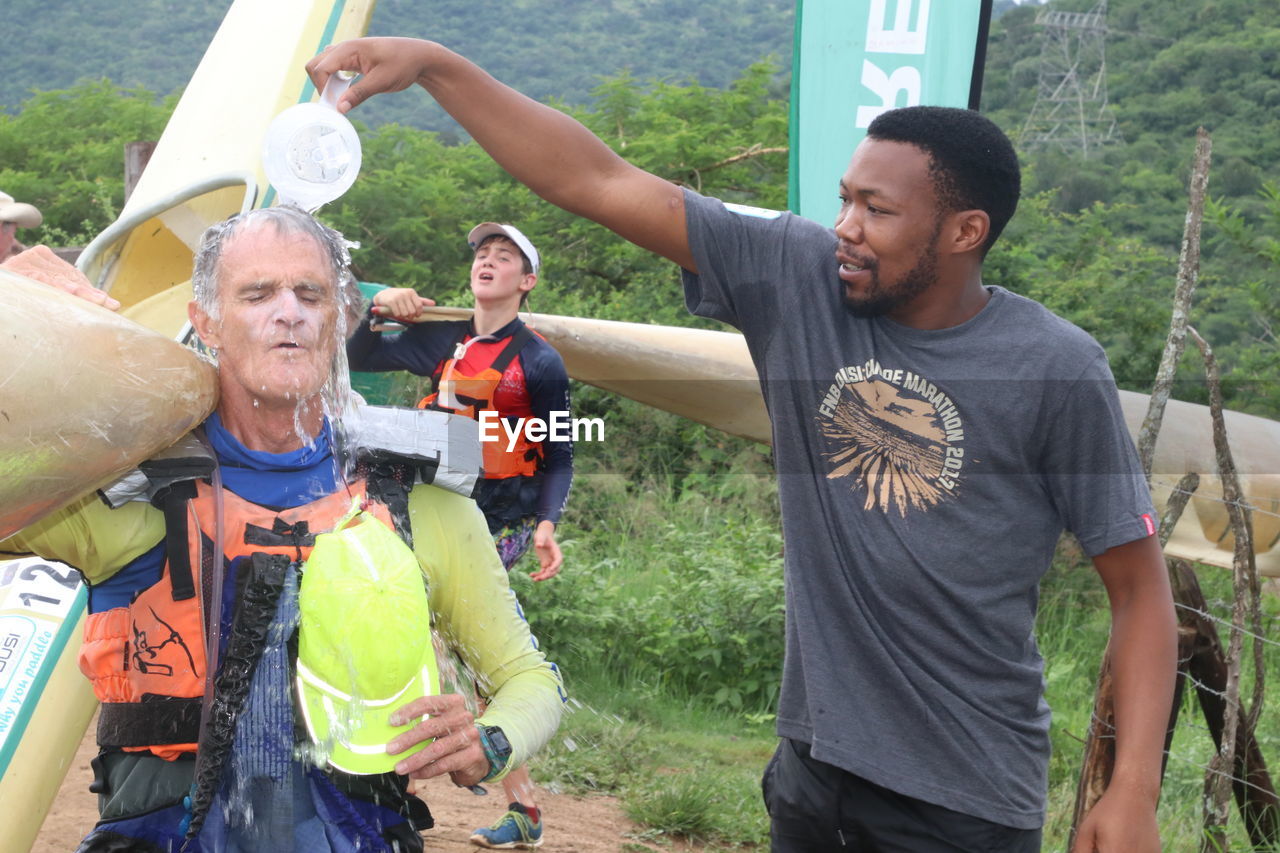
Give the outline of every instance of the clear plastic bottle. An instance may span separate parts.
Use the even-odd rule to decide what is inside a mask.
[[[263,159],[266,176],[275,188],[282,203],[292,203],[311,212],[341,196],[353,185],[361,166],[361,144],[354,127],[336,108],[337,99],[351,84],[353,76],[334,74],[329,79],[319,102],[295,105],[280,113],[269,125],[264,138]]]

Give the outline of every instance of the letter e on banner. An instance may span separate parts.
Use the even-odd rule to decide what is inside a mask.
[[[858,127],[865,128],[881,113],[899,106],[913,106],[919,104],[921,91],[921,79],[919,70],[910,66],[898,67],[890,76],[869,60],[864,59],[861,82],[881,100],[881,104],[858,106],[856,121]],[[899,93],[905,93],[904,103],[898,103]]]
[[[803,217],[826,223],[834,222],[839,212],[839,201],[831,190],[874,117],[890,109],[922,104],[976,108],[993,0],[796,0],[796,40],[793,54],[791,144],[789,164],[789,206]]]
[[[898,0],[892,28],[886,28],[886,0],[871,0],[866,43],[867,53],[925,54],[930,4],[930,0]],[[914,27],[911,21],[912,10],[917,12]]]

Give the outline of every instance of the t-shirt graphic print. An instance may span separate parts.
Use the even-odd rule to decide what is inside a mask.
[[[848,479],[850,487],[865,494],[864,509],[907,515],[908,510],[924,511],[957,495],[964,461],[964,429],[958,409],[947,394],[925,378],[905,369],[886,369],[873,359],[863,365],[841,368],[819,404],[816,418],[826,446],[823,454],[828,480]]]

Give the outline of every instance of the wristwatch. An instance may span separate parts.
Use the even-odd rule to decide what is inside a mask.
[[[494,780],[504,772],[511,756],[512,748],[503,730],[497,726],[489,726],[477,723],[476,727],[479,734],[479,740],[489,764],[489,773],[480,781],[485,782]]]

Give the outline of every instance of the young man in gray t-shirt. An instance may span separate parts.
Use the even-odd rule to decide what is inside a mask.
[[[982,282],[982,260],[1017,206],[1020,174],[1011,143],[991,122],[970,111],[920,107],[889,111],[874,122],[839,185],[843,205],[834,231],[790,215],[726,207],[631,166],[573,119],[523,97],[436,43],[368,38],[335,46],[308,65],[318,87],[340,68],[364,73],[338,105],[345,111],[373,94],[419,83],[507,170],[551,202],[596,221],[681,265],[689,309],[741,328],[760,376],[773,427],[786,545],[787,641],[778,728],[783,740],[764,777],[775,850],[1038,851],[1048,756],[1048,711],[1041,692],[1041,663],[1032,633],[1038,584],[1062,529],[1072,529],[1098,569],[1112,602],[1117,761],[1109,788],[1081,826],[1075,851],[1143,853],[1160,849],[1155,816],[1163,739],[1175,672],[1175,617],[1150,505],[1102,350],[1084,333],[1032,302]]]

